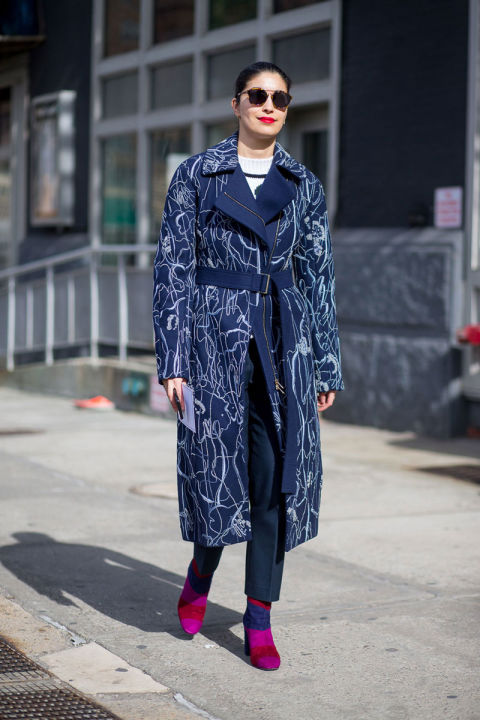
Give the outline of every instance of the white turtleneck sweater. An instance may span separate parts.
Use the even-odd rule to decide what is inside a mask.
[[[273,160],[273,156],[266,158],[254,158],[244,157],[239,155],[238,157],[240,165],[245,175],[253,195],[255,197],[269,170]]]

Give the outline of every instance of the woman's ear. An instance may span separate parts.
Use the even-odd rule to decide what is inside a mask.
[[[240,117],[240,112],[239,114],[238,108],[237,99],[234,97],[231,102],[232,108],[236,117]]]

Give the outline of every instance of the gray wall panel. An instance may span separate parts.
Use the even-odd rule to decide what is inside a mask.
[[[448,436],[461,429],[460,402],[460,375],[459,350],[454,340],[456,330],[461,324],[459,289],[461,285],[461,256],[463,235],[461,231],[411,230],[391,229],[337,230],[333,237],[336,278],[336,297],[345,390],[339,393],[335,404],[328,416],[333,419],[397,430],[410,430],[429,435]]]

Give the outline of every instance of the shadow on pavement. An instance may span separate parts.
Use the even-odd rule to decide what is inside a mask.
[[[419,436],[399,439],[397,440],[390,440],[388,444],[399,449],[416,450],[455,456],[471,457],[480,460],[480,439],[472,438],[453,438],[444,440]]]
[[[78,606],[65,593],[78,599],[112,619],[146,632],[167,632],[176,638],[189,641],[192,637],[184,633],[180,627],[176,611],[178,599],[184,582],[184,577],[151,564],[143,562],[107,548],[80,544],[58,542],[49,535],[35,532],[18,532],[11,535],[18,543],[0,547],[0,562],[21,581],[29,585],[38,593],[63,606]],[[209,601],[206,618],[201,634],[237,655],[243,654],[243,642],[227,628],[242,621],[242,615],[228,608]]]

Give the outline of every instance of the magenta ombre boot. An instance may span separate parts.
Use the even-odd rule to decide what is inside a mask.
[[[264,670],[276,670],[280,665],[281,659],[273,640],[270,624],[270,611],[271,603],[267,603],[248,597],[247,600],[247,608],[244,614],[243,619],[245,638],[245,654],[250,657],[253,666]]]
[[[195,559],[193,559],[189,565],[187,575],[183,589],[178,602],[178,615],[183,630],[189,634],[195,634],[201,629],[206,611],[207,599],[213,577],[213,573],[206,575],[200,575]]]

